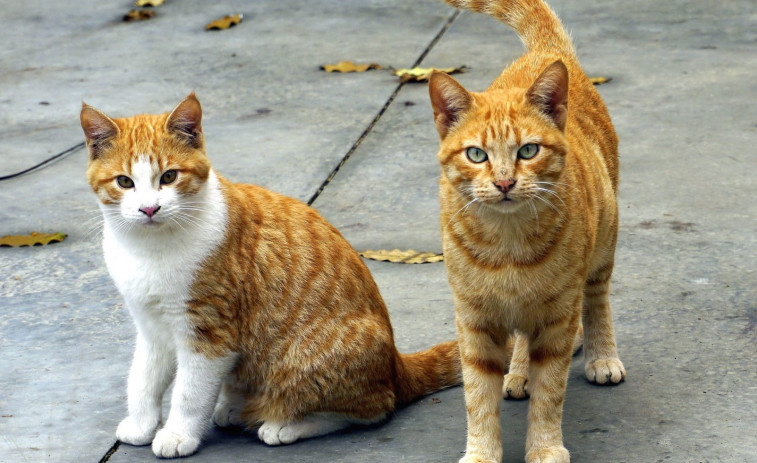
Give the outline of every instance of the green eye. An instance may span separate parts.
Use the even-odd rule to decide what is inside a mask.
[[[466,155],[471,162],[476,163],[482,163],[488,159],[486,152],[479,148],[475,147],[470,147],[466,149]]]
[[[161,184],[166,185],[173,183],[176,180],[177,176],[177,171],[175,170],[168,170],[161,175],[160,182]]]
[[[134,183],[133,180],[126,176],[122,175],[121,175],[116,178],[116,180],[118,185],[122,188],[126,189],[130,189],[134,187]]]
[[[539,151],[539,144],[530,143],[524,145],[520,147],[517,153],[517,156],[522,159],[530,159],[534,157]]]

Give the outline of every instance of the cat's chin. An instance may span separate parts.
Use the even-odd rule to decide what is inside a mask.
[[[509,198],[497,201],[491,202],[481,202],[490,211],[499,213],[504,214],[511,214],[521,210],[523,205],[525,205],[525,201]]]
[[[143,221],[139,221],[138,226],[145,230],[157,230],[162,228],[165,226],[165,222],[152,220],[147,220]]]

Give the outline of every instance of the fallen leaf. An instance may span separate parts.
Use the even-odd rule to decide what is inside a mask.
[[[242,21],[243,15],[241,14],[235,14],[233,15],[228,15],[224,17],[208,23],[205,27],[206,30],[223,30],[238,25]]]
[[[161,5],[166,1],[164,0],[136,0],[135,2],[135,6],[140,7],[157,7]]]
[[[147,20],[155,16],[155,12],[151,10],[139,10],[133,9],[123,17],[123,21],[127,22],[140,21]]]
[[[438,398],[435,397],[431,398],[431,403],[437,404],[443,402]]]
[[[16,247],[35,246],[46,245],[55,242],[61,242],[68,236],[63,233],[45,234],[41,234],[33,231],[30,235],[7,235],[1,238],[0,239],[0,247]]]
[[[416,67],[409,69],[397,69],[393,71],[393,74],[400,77],[400,81],[404,83],[407,82],[420,82],[427,81],[433,71],[438,71],[450,74],[462,73],[469,69],[465,66],[458,66],[460,67],[446,68],[424,68]]]
[[[595,85],[600,85],[608,82],[612,80],[612,78],[610,77],[596,76],[598,77],[589,77],[590,82]]]
[[[337,65],[328,64],[320,66],[320,69],[329,72],[340,72],[344,73],[355,72],[364,72],[368,70],[376,69],[377,70],[383,68],[378,64],[374,63],[366,64],[357,64],[350,61],[340,61]]]
[[[413,250],[407,250],[403,251],[398,249],[392,250],[376,250],[378,251],[368,250],[359,252],[360,255],[368,259],[379,261],[387,261],[396,263],[417,264],[439,262],[443,260],[443,255],[431,252],[420,252]]]

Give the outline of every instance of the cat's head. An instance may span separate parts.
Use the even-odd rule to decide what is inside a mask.
[[[86,174],[88,182],[100,201],[106,219],[118,224],[125,229],[157,229],[167,226],[180,226],[199,208],[193,198],[203,188],[210,174],[210,163],[205,153],[201,124],[202,110],[198,100],[192,92],[172,112],[159,115],[139,115],[127,118],[113,119],[83,102],[80,117],[89,154],[89,162]]]
[[[560,60],[546,68],[529,88],[491,89],[481,93],[468,92],[452,78],[442,73],[434,73],[428,83],[435,122],[441,139],[439,157],[445,178],[466,201],[481,204],[487,209],[507,213],[523,210],[523,206],[542,207],[551,199],[563,170],[568,147],[564,132],[567,116],[568,74],[566,67]]]

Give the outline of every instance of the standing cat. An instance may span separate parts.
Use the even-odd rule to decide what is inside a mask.
[[[88,182],[98,197],[104,218],[103,245],[106,265],[137,326],[136,349],[128,381],[128,414],[115,431],[119,440],[134,445],[151,445],[159,457],[187,456],[195,452],[212,417],[218,425],[238,424],[258,428],[258,438],[270,445],[286,444],[341,429],[353,423],[373,423],[385,419],[395,408],[428,393],[460,383],[461,377],[457,342],[447,342],[420,353],[404,356],[397,352],[386,307],[365,264],[337,230],[312,209],[298,201],[255,186],[230,183],[214,172],[206,155],[201,127],[201,105],[192,93],[169,114],[112,119],[84,103],[80,118],[89,151]],[[160,431],[162,395],[174,379],[169,417]]]
[[[582,319],[584,328],[585,370],[590,382],[615,385],[625,378],[625,370],[617,355],[609,298],[609,285],[614,262],[618,217],[616,198],[618,178],[617,138],[603,102],[580,67],[569,37],[552,11],[542,0],[446,0],[451,5],[489,14],[517,30],[528,51],[501,74],[485,92],[471,93],[446,74],[433,73],[429,88],[436,126],[442,140],[438,156],[443,170],[440,185],[441,213],[445,260],[454,297],[464,381],[468,424],[467,451],[461,462],[500,462],[502,455],[498,407],[507,363],[505,345],[511,332],[524,336],[515,346],[513,368],[526,362],[530,401],[526,450],[526,462],[569,462],[569,454],[562,443],[562,408],[574,339]]]

